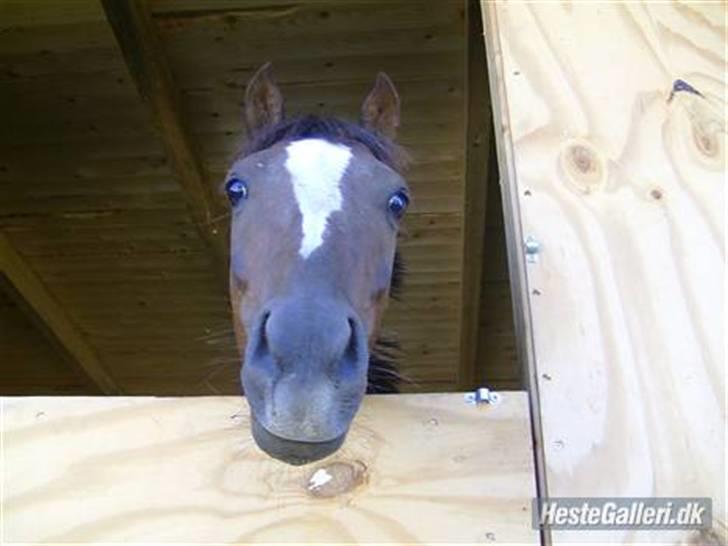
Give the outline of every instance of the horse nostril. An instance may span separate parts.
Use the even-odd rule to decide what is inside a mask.
[[[262,316],[259,328],[259,336],[256,352],[258,355],[269,351],[268,343],[267,327],[270,316],[270,311],[265,311]]]
[[[264,337],[262,338],[267,340],[267,335],[266,331],[268,322],[270,317],[270,311],[265,311],[262,317],[260,329],[261,329],[261,335]]]
[[[345,357],[355,360],[357,355],[358,350],[357,335],[357,329],[355,320],[350,317],[347,320],[350,332],[349,333],[349,341],[347,345],[345,353]]]

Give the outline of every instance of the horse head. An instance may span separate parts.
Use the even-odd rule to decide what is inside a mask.
[[[239,348],[245,356],[240,378],[251,409],[252,434],[259,447],[272,456],[292,464],[302,464],[331,454],[342,444],[367,389],[371,374],[370,357],[391,291],[398,230],[409,201],[409,191],[403,175],[403,152],[393,141],[399,121],[399,97],[389,77],[380,73],[362,106],[360,123],[314,116],[286,119],[282,94],[271,78],[269,64],[254,74],[246,89],[245,116],[249,139],[245,149],[229,168],[223,187],[231,206],[231,246],[230,289]]]

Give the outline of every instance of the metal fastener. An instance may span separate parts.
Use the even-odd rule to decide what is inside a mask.
[[[541,244],[534,237],[529,235],[526,238],[524,242],[524,246],[527,262],[534,263],[538,261],[538,255],[541,249]]]
[[[464,398],[465,402],[469,404],[476,405],[485,403],[488,404],[497,404],[501,400],[501,396],[496,392],[482,386],[473,392],[465,393]]]

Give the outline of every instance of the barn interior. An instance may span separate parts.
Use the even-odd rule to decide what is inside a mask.
[[[398,138],[414,159],[407,175],[414,199],[404,223],[400,246],[406,268],[402,298],[389,305],[383,330],[399,341],[403,392],[457,391],[483,385],[505,390],[523,387],[516,349],[499,178],[495,158],[479,3],[460,0],[321,1],[317,0],[151,0],[147,2],[6,0],[0,6],[0,275],[0,394],[65,394],[190,395],[239,393],[239,358],[234,341],[226,282],[227,207],[216,191],[229,164],[246,139],[240,108],[246,83],[258,67],[271,60],[290,114],[323,113],[354,119],[378,71],[389,73],[402,98],[402,122]]]

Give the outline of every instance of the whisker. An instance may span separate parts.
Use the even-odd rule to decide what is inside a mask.
[[[204,379],[203,385],[205,385],[209,391],[216,395],[220,395],[222,394],[215,386],[210,383],[208,379]]]
[[[203,224],[208,226],[213,224],[230,217],[231,216],[231,212],[229,210],[228,212],[214,217],[212,217],[206,220]]]
[[[205,340],[217,338],[229,336],[230,334],[234,333],[234,328],[223,328],[208,332],[201,336],[195,338],[195,341],[205,341]]]
[[[206,369],[211,369],[209,368],[218,369],[231,368],[234,364],[236,369],[240,364],[240,360],[236,358],[222,358],[218,359],[213,359],[206,362],[199,367]]]
[[[207,345],[219,345],[225,343],[229,343],[230,347],[235,347],[236,345],[234,341],[235,340],[227,339],[209,339],[211,340],[206,340],[203,342]]]
[[[375,366],[371,371],[376,374],[387,374],[395,377],[400,378],[404,377],[402,373],[398,370],[394,368],[386,367]]]

